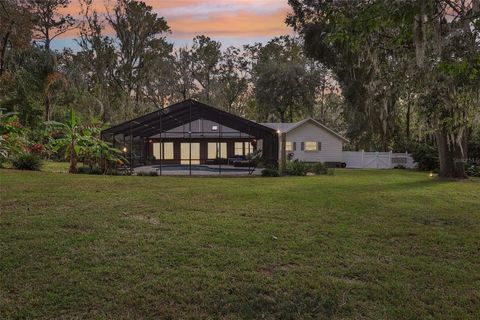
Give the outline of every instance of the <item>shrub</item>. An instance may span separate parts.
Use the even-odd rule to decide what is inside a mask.
[[[12,160],[12,164],[14,168],[20,170],[24,170],[39,171],[42,165],[42,161],[38,155],[31,153],[24,153],[19,155]]]
[[[287,175],[296,176],[305,176],[309,170],[310,166],[307,163],[296,160],[294,161],[290,161],[286,163],[286,168],[285,172]]]
[[[468,176],[475,177],[480,177],[480,166],[476,165],[468,165],[465,170],[465,171]]]
[[[321,163],[315,163],[310,166],[309,172],[315,173],[317,175],[325,175],[329,173],[329,169],[325,164]]]
[[[266,168],[262,170],[261,175],[264,177],[278,177],[279,175],[279,171],[277,169],[273,168]]]
[[[432,171],[436,170],[439,166],[438,154],[437,150],[433,147],[428,145],[423,144],[418,146],[414,152],[413,152],[412,156],[416,163],[419,170],[426,171]]]
[[[98,175],[102,175],[103,173],[100,167],[96,166],[91,167],[89,166],[82,166],[77,169],[77,173],[80,174],[87,174]]]
[[[158,176],[158,172],[156,171],[151,171],[149,172],[139,172],[135,175],[140,176]]]
[[[86,166],[81,166],[83,167],[79,167],[77,170],[77,173],[80,174],[89,174],[90,172],[90,167]]]

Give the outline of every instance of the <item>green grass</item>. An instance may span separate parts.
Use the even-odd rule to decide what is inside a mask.
[[[336,176],[264,178],[112,177],[0,170],[1,194],[0,237],[0,319],[51,318],[137,319],[141,318],[304,319],[477,319],[480,311],[480,180],[460,181],[438,181],[423,173],[404,171],[372,171],[336,170]]]
[[[69,163],[67,162],[46,161],[45,161],[43,161],[42,164],[42,171],[56,173],[68,173],[69,167]]]

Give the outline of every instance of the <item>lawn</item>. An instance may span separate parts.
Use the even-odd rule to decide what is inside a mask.
[[[337,170],[334,176],[273,178],[106,177],[45,172],[23,172],[0,169],[1,196],[0,235],[0,319],[49,318],[137,319],[141,318],[308,319],[478,319],[480,306],[480,180],[460,181],[439,181],[423,173],[399,170],[377,171]]]

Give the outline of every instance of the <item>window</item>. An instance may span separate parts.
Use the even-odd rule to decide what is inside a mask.
[[[164,160],[170,160],[174,159],[173,142],[167,142],[162,144],[158,143],[154,143],[153,146],[153,156],[158,160],[163,159]],[[161,144],[163,147],[163,152],[162,152],[161,148]],[[162,154],[163,154],[163,158],[162,158]]]
[[[320,149],[320,143],[309,141],[305,142],[304,141],[304,146],[303,150],[308,152],[312,152],[319,151]]]
[[[156,160],[159,160],[160,158],[160,143],[153,143],[153,155]]]
[[[174,147],[173,142],[166,142],[168,143],[163,143],[163,159],[166,160],[173,160],[174,158]]]
[[[234,155],[237,156],[242,156],[243,154],[243,142],[235,142],[235,150]]]
[[[246,156],[252,153],[253,152],[253,148],[250,142],[235,142],[235,146],[234,144],[235,150],[234,155],[237,156]]]
[[[227,143],[223,142],[222,143],[216,142],[212,142],[214,143],[208,143],[208,159],[214,159],[221,158],[226,159],[227,157]]]
[[[287,152],[295,151],[295,142],[286,141],[285,148]]]
[[[200,143],[180,143],[180,155],[181,157],[180,164],[184,165],[195,164],[200,164]]]
[[[218,131],[218,126],[217,125],[213,125],[211,129],[213,131]]]
[[[249,155],[253,152],[252,147],[250,142],[244,142],[244,151],[245,151],[244,155]]]

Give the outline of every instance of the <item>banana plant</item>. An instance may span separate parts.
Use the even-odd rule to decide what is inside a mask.
[[[102,169],[103,173],[107,173],[108,167],[107,163],[112,162],[127,161],[122,156],[122,151],[112,147],[111,144],[100,139],[100,134],[101,128],[99,123],[87,125],[81,124],[80,120],[71,109],[68,115],[67,121],[63,123],[52,121],[47,122],[51,128],[60,131],[60,136],[51,141],[50,146],[54,152],[58,152],[63,149],[65,150],[65,157],[69,159],[70,164],[69,173],[77,173],[77,161],[81,156],[91,167],[96,163]]]
[[[55,153],[62,149],[65,149],[65,157],[69,159],[69,173],[77,173],[77,168],[78,156],[83,153],[94,140],[94,134],[91,126],[82,125],[79,119],[73,110],[69,110],[68,116],[66,122],[64,123],[53,121],[47,121],[46,124],[53,128],[57,129],[61,132],[61,136],[52,140],[50,145]]]

